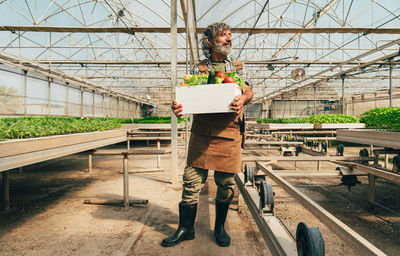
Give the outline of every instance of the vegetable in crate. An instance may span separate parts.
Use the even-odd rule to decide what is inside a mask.
[[[218,73],[215,78],[215,84],[221,84],[223,83],[226,76],[227,75],[223,72],[218,72]]]
[[[213,72],[209,72],[207,83],[208,84],[215,84],[215,73]]]
[[[210,72],[210,76],[214,76],[209,78],[209,75],[204,74],[200,75],[186,75],[183,77],[184,83],[180,84],[180,86],[189,86],[207,84],[235,83],[240,86],[245,86],[245,82],[243,80],[240,76],[238,76],[236,72],[231,72],[227,74],[220,72],[219,72],[216,76],[214,72]],[[210,81],[214,80],[214,82]]]

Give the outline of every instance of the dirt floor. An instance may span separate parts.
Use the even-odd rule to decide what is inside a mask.
[[[196,239],[171,248],[163,248],[160,244],[162,239],[174,233],[178,223],[178,204],[181,194],[181,188],[174,187],[169,183],[171,166],[169,159],[170,155],[162,156],[161,165],[165,168],[166,172],[130,174],[130,197],[134,200],[149,200],[148,205],[137,206],[126,209],[116,205],[103,205],[83,204],[85,199],[114,201],[123,197],[122,184],[122,156],[93,156],[93,173],[87,173],[87,155],[79,154],[24,167],[22,171],[14,170],[10,172],[10,191],[11,211],[0,213],[0,255],[39,255],[43,256],[64,255],[229,255],[271,255],[253,222],[238,214],[237,201],[232,204],[226,226],[232,238],[232,247],[224,248],[215,245],[213,231],[215,215],[214,204],[215,187],[211,171],[209,181],[201,193],[196,224]],[[156,166],[156,156],[136,156],[129,160],[129,168],[145,170]],[[180,155],[182,165],[184,154]]]
[[[0,212],[0,255],[175,255],[271,255],[248,211],[244,210],[239,214],[237,210],[237,201],[232,204],[226,226],[232,238],[232,246],[227,248],[218,247],[213,240],[214,203],[215,187],[211,172],[209,180],[201,194],[198,215],[196,222],[196,240],[187,241],[173,248],[163,248],[159,244],[163,238],[173,233],[178,223],[178,204],[182,189],[171,186],[169,182],[171,163],[168,159],[170,155],[162,156],[161,164],[165,172],[130,174],[130,195],[133,200],[149,200],[149,204],[125,209],[117,205],[103,205],[83,204],[85,199],[110,200],[122,199],[122,159],[118,156],[94,156],[93,173],[87,173],[87,156],[82,153],[29,166],[10,172],[10,190],[11,210],[7,212]],[[400,209],[396,208],[397,187],[391,183],[377,179],[377,202],[391,209],[391,211],[378,207],[367,210],[367,179],[363,177],[359,179],[361,183],[352,188],[350,193],[346,187],[340,185],[340,177],[331,176],[284,176],[288,181],[376,246],[389,255],[399,255],[400,247]],[[294,236],[298,222],[304,222],[310,227],[319,227],[324,238],[327,255],[358,255],[354,251],[279,187],[271,182],[275,193],[275,215],[279,217]],[[129,160],[129,169],[138,168],[143,170],[156,166],[156,156],[136,156]],[[315,163],[298,163],[298,170],[315,170]],[[277,170],[293,170],[293,163],[274,165]],[[333,171],[336,167],[332,164],[323,164],[323,171]],[[181,170],[183,167],[184,149],[180,148]],[[358,149],[350,149],[349,155],[358,155]],[[113,148],[126,146],[122,144]],[[280,152],[267,151],[276,154]]]
[[[324,176],[302,175],[300,174],[295,176],[285,176],[284,178],[302,192],[366,239],[381,250],[388,255],[400,255],[400,210],[397,206],[396,198],[397,192],[399,186],[381,179],[377,179],[376,186],[376,202],[384,207],[377,206],[372,209],[368,203],[368,180],[367,176],[358,177],[360,183],[348,190],[348,187],[341,185],[341,176],[336,176],[330,175]],[[281,218],[293,235],[296,231],[297,223],[304,222],[310,227],[318,227],[323,235],[326,249],[326,255],[359,255],[344,243],[324,225],[320,222],[303,207],[299,204],[282,189],[269,179],[269,183],[274,184],[273,188],[275,193],[275,215]],[[280,173],[289,172],[295,172],[293,162],[274,164],[274,170],[279,170]],[[316,163],[299,162],[297,165],[297,171],[303,173],[307,171],[316,171]],[[330,163],[324,163],[320,172],[327,172],[334,171],[337,166]],[[345,155],[358,155],[360,148],[357,147],[347,148]],[[330,149],[330,154],[335,154],[334,149]]]

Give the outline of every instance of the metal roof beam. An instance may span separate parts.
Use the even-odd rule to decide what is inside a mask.
[[[54,26],[0,26],[0,31],[8,31],[12,32],[19,31],[44,32],[76,33],[124,33],[128,34],[141,33],[170,33],[170,27],[86,27]],[[260,34],[264,33],[275,34],[298,34],[296,33],[304,34],[337,33],[344,34],[348,33],[359,34],[357,33],[370,34],[400,34],[400,28],[333,28],[253,28],[241,28],[231,28],[231,33],[245,33]],[[196,28],[196,33],[201,34],[204,32],[205,28]],[[178,28],[178,33],[186,33],[186,28]]]
[[[147,80],[152,79],[165,79],[170,80],[170,78],[163,76],[135,76],[111,75],[109,76],[84,76],[81,78],[86,79],[108,79],[106,78],[113,79],[143,79]],[[350,75],[345,77],[347,78],[345,79],[358,79],[362,80],[369,79],[389,79],[389,76],[354,76]],[[290,76],[278,76],[280,75],[271,76],[267,75],[269,76],[262,76],[252,77],[252,79],[269,79],[273,80],[280,79],[291,79]],[[314,79],[331,79],[332,77],[328,75],[329,76],[316,76],[312,78]],[[400,76],[392,76],[393,79],[400,79]]]
[[[329,11],[339,0],[334,0],[329,3],[321,10],[318,13],[318,17],[314,16],[303,28],[309,29],[313,24],[315,24],[320,17]],[[299,32],[289,39],[289,41],[284,45],[274,54],[273,53],[272,59],[274,59],[285,49],[299,37],[302,33],[303,32]]]
[[[378,62],[387,60],[392,57],[396,56],[400,53],[397,51],[391,54],[373,60],[344,71],[335,74],[330,76],[331,78],[317,80],[304,85],[300,85],[304,81],[311,79],[324,73],[332,71],[347,64],[355,61],[375,53],[396,44],[400,43],[400,39],[396,39],[388,43],[364,53],[363,53],[348,60],[343,61],[342,63],[328,68],[308,77],[289,85],[282,89],[268,94],[253,100],[255,102],[270,99],[275,97],[282,93],[300,89],[308,86],[312,86],[317,84],[323,82],[328,79],[334,78],[338,76],[352,72],[363,67],[373,65]],[[295,85],[299,85],[300,86],[294,88]]]
[[[192,1],[187,1],[188,5],[186,7],[185,2],[185,0],[180,0],[180,3],[183,15],[186,28],[187,42],[189,46],[190,49],[191,63],[197,63],[199,59],[199,50],[197,42],[197,37],[196,32],[197,30],[196,25],[196,21],[194,15],[194,6]]]
[[[89,65],[87,64],[96,65],[156,65],[170,65],[170,60],[151,61],[145,60],[141,61],[123,60],[40,60],[36,63],[45,64],[50,64],[59,65],[64,64]],[[291,61],[277,60],[279,61],[270,60],[268,61],[247,61],[244,63],[248,66],[249,65],[266,65],[264,64],[282,65],[335,65],[343,63],[343,61],[317,61],[309,60]],[[364,61],[355,61],[353,62],[346,63],[346,65],[358,65],[363,64],[368,62]],[[389,61],[380,61],[375,63],[378,65],[382,65],[389,64]],[[178,61],[177,63],[180,65],[185,65],[187,61]],[[390,63],[392,63],[399,64],[399,61],[394,61]],[[21,61],[16,62],[20,63]]]

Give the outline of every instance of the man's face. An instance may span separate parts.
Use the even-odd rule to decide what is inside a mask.
[[[212,51],[217,52],[224,55],[229,55],[231,51],[232,45],[231,33],[230,30],[226,29],[216,35],[216,36],[212,43]]]

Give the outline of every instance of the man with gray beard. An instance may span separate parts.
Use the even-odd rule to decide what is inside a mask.
[[[216,216],[214,228],[215,242],[222,247],[230,246],[230,238],[224,227],[230,203],[234,194],[234,176],[241,171],[241,146],[244,145],[245,131],[243,109],[244,104],[249,103],[253,95],[250,86],[241,87],[243,93],[234,98],[230,108],[235,112],[228,113],[198,114],[194,115],[188,152],[187,165],[184,170],[182,200],[179,204],[179,226],[175,233],[162,241],[162,246],[167,247],[174,246],[185,240],[191,240],[195,238],[194,224],[200,192],[207,179],[209,170],[214,170],[214,179],[217,186],[217,193],[215,202]],[[243,77],[243,63],[232,59],[229,55],[232,48],[232,41],[230,27],[224,23],[216,23],[207,27],[203,34],[202,42],[202,50],[207,59],[203,60],[192,68],[191,73],[195,75],[221,72],[228,73],[233,71]],[[174,100],[171,108],[177,117],[182,116],[183,106]]]

